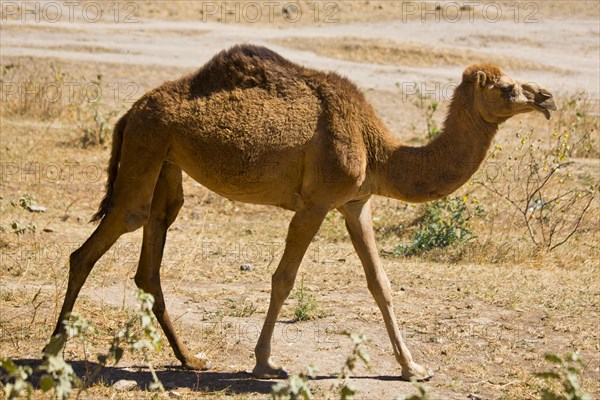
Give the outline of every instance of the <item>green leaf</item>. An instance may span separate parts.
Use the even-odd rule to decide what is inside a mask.
[[[16,371],[17,367],[17,365],[10,359],[0,359],[0,367],[4,368],[8,373],[10,375],[11,375]]]
[[[342,387],[341,391],[340,396],[342,400],[350,400],[354,399],[354,395],[357,393],[356,389],[348,384],[346,384]]]
[[[563,363],[563,359],[559,356],[555,354],[548,353],[544,355],[544,358],[548,361],[552,363],[558,364],[562,364]]]
[[[45,374],[40,380],[40,387],[43,392],[47,392],[55,387],[55,382],[52,376]]]
[[[542,372],[540,373],[535,373],[534,375],[537,377],[545,379],[560,379],[561,377],[558,373],[554,372]]]

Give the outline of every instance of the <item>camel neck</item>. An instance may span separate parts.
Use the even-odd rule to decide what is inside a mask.
[[[468,181],[484,160],[494,135],[498,128],[498,124],[486,122],[456,97],[450,106],[449,112],[444,124],[443,133],[426,145],[421,147],[404,146],[390,136],[386,146],[388,155],[378,170],[377,194],[412,202],[423,202],[441,198],[453,192]]]

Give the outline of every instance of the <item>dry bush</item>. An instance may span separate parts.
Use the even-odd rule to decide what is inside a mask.
[[[508,202],[513,209],[517,211],[532,243],[538,248],[550,251],[564,244],[576,234],[583,220],[596,198],[598,190],[598,177],[581,178],[576,176],[575,163],[570,160],[573,147],[570,133],[560,134],[556,132],[551,136],[553,141],[548,147],[542,139],[534,139],[534,130],[526,132],[520,131],[515,134],[521,145],[513,151],[504,151],[501,145],[496,145],[490,156],[490,160],[474,179],[476,183]]]
[[[599,118],[598,109],[599,105],[598,100],[592,99],[585,91],[581,91],[569,96],[561,102],[560,107],[555,114],[555,132],[562,136],[569,135],[570,139],[568,149],[564,149],[570,157],[579,158],[600,158],[600,143],[598,140]]]

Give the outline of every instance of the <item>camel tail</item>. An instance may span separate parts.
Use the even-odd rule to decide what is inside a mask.
[[[124,131],[127,123],[127,118],[128,114],[124,114],[119,120],[115,126],[113,133],[111,153],[107,170],[108,176],[106,184],[106,192],[99,206],[98,210],[91,219],[90,222],[98,222],[105,216],[111,207],[112,200],[115,182],[119,166]]]

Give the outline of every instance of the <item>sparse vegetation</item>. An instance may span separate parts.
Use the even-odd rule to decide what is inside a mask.
[[[396,400],[431,400],[431,398],[428,394],[426,389],[422,386],[420,385],[414,384],[415,388],[418,390],[418,394],[413,395],[406,397],[408,396],[401,396]]]
[[[568,142],[568,149],[562,149],[572,158],[596,158],[600,157],[600,144],[598,140],[598,136],[600,120],[598,113],[598,99],[592,99],[584,90],[567,97],[562,103],[555,116],[554,131],[563,138],[571,138]]]
[[[271,395],[273,400],[309,400],[313,398],[308,382],[309,382],[309,378],[314,378],[315,374],[314,369],[309,367],[308,372],[300,374],[294,374],[286,381],[281,382],[273,386],[271,390]]]
[[[579,378],[581,374],[581,369],[584,365],[580,357],[577,353],[568,353],[564,358],[554,354],[546,354],[545,359],[554,366],[553,370],[537,373],[534,375],[545,380],[548,386],[542,389],[540,400],[591,400],[592,397],[583,393],[580,387]]]
[[[352,352],[347,358],[338,377],[342,382],[337,386],[339,391],[341,400],[353,400],[360,390],[351,383],[351,374],[354,372],[358,362],[362,362],[367,368],[370,368],[370,356],[365,347],[368,341],[365,335],[347,332],[343,333],[352,340],[353,344]]]
[[[78,124],[79,128],[82,133],[81,144],[82,148],[106,144],[108,141],[112,132],[112,122],[117,115],[117,110],[109,109],[104,103],[99,93],[90,101],[82,103],[77,112]],[[92,86],[99,89],[107,86],[102,82],[102,76],[100,73],[96,78],[91,81]]]
[[[23,223],[19,221],[12,221],[11,225],[10,226],[12,230],[13,233],[17,235],[23,235],[28,232],[32,233],[36,233],[37,228],[34,224],[28,223]]]
[[[415,94],[411,94],[412,103],[417,107],[425,120],[426,126],[426,139],[429,141],[437,137],[442,133],[438,126],[435,115],[439,108],[439,103],[431,94],[423,93],[417,86]]]
[[[595,199],[600,188],[597,177],[590,180],[575,180],[573,173],[573,162],[570,158],[572,150],[571,139],[569,133],[561,134],[554,132],[549,149],[545,149],[543,139],[534,139],[532,130],[528,132],[518,131],[515,138],[520,141],[520,147],[510,152],[503,151],[502,147],[497,145],[490,155],[494,168],[484,168],[475,182],[507,201],[520,216],[531,242],[540,249],[551,251],[566,243],[576,234],[582,221]],[[507,175],[508,179],[502,179],[503,174]]]
[[[33,391],[33,386],[26,380],[32,373],[32,368],[26,365],[24,366],[16,365],[11,359],[3,358],[0,361],[0,365],[6,372],[5,382],[2,382],[4,394],[8,400],[23,398],[30,398]]]
[[[468,206],[466,198],[454,197],[447,197],[447,198],[430,203],[425,206],[425,210],[420,218],[418,231],[413,235],[413,242],[409,245],[401,245],[396,248],[395,253],[403,255],[417,255],[435,248],[444,248],[457,243],[463,243],[474,239],[475,237],[470,228],[469,222],[472,218],[480,216],[484,211],[482,205],[476,205],[474,209]]]
[[[138,289],[136,295],[140,305],[140,309],[131,320],[127,322],[124,328],[116,333],[106,354],[98,355],[99,366],[89,375],[84,378],[85,383],[76,375],[71,365],[63,359],[61,348],[62,339],[58,336],[53,337],[44,350],[43,363],[34,370],[42,375],[39,383],[41,391],[46,392],[54,390],[55,397],[60,400],[66,400],[75,388],[86,390],[104,366],[111,362],[117,365],[127,349],[133,352],[138,352],[142,353],[152,375],[153,381],[150,385],[150,389],[164,391],[163,385],[157,376],[152,366],[150,353],[159,350],[162,344],[161,339],[156,329],[152,308],[154,301],[153,296]],[[30,366],[18,366],[11,359],[3,358],[0,362],[0,366],[7,371],[7,377],[4,382],[0,382],[8,399],[30,398],[33,391],[33,386],[28,380],[34,371]],[[96,330],[77,314],[71,313],[65,323],[68,339],[80,339],[86,347],[89,343],[88,336],[96,334]],[[137,329],[141,330],[142,334],[137,333]]]
[[[319,308],[317,301],[314,296],[308,290],[304,285],[304,276],[301,277],[300,287],[296,291],[293,296],[297,299],[297,303],[294,309],[294,321],[305,321],[320,317],[321,315],[318,310]]]
[[[119,112],[120,107],[109,106],[104,101],[102,92],[113,93],[99,73],[94,78],[81,77],[74,77],[51,61],[42,66],[37,63],[0,64],[0,95],[2,99],[1,105],[3,114],[7,116],[33,118],[49,122],[50,126],[58,120],[75,121],[78,129],[81,133],[80,144],[83,148],[105,144],[110,136],[114,119]]]
[[[50,121],[65,115],[66,109],[61,88],[65,82],[70,80],[65,71],[59,69],[54,62],[49,62],[45,65],[25,61],[17,63],[0,64],[0,94],[2,98],[1,104],[3,116],[22,117],[34,117],[44,121]]]
[[[370,358],[365,346],[368,341],[364,335],[347,332],[342,333],[353,341],[353,347],[351,353],[347,358],[337,378],[342,382],[334,384],[332,388],[341,400],[353,400],[359,389],[350,382],[351,374],[354,372],[358,362],[362,362],[365,366],[369,367]],[[301,399],[306,400],[312,399],[312,393],[309,386],[309,379],[315,377],[315,368],[309,367],[307,373],[293,375],[286,381],[277,384],[272,387],[271,395],[274,400],[297,400]]]

